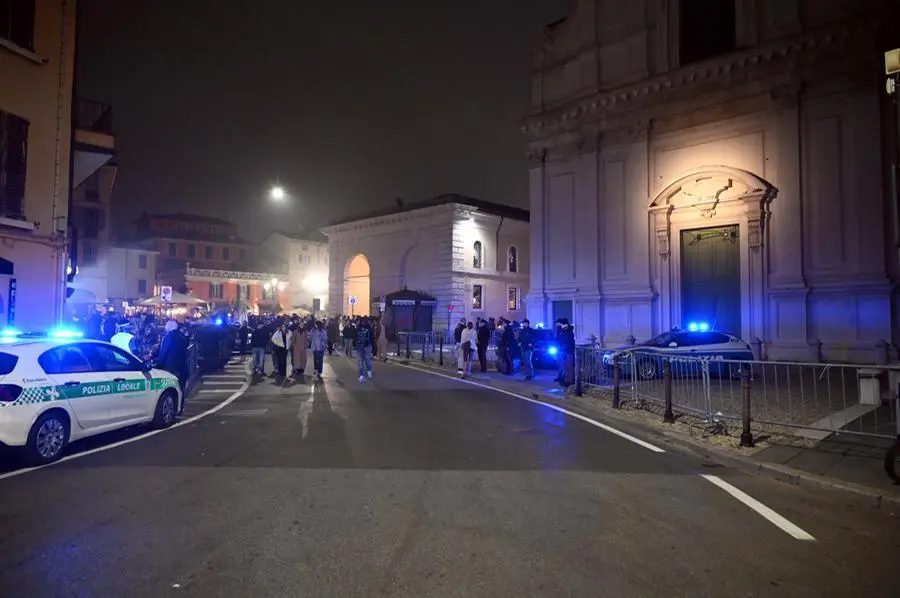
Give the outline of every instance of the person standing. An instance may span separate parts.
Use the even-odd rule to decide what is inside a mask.
[[[454,330],[454,341],[457,354],[458,368],[458,375],[462,376],[465,373],[461,366],[464,360],[461,344],[462,334],[466,327],[466,318],[462,317]]]
[[[294,377],[302,378],[305,373],[305,368],[307,361],[307,348],[309,340],[309,333],[307,325],[303,323],[298,323],[291,335],[291,351],[292,373]]]
[[[479,319],[476,331],[476,342],[477,354],[479,362],[480,370],[483,373],[487,372],[487,351],[491,338],[492,331],[489,326],[487,321],[483,319]]]
[[[189,373],[188,364],[188,344],[185,335],[179,331],[178,323],[174,320],[167,320],[165,327],[165,332],[156,360],[158,367],[175,375],[178,381],[182,396],[178,412],[179,416],[183,411],[186,398],[186,384]]]
[[[522,363],[525,370],[525,380],[529,381],[534,379],[533,353],[536,341],[536,331],[530,327],[530,322],[527,318],[522,321],[522,326],[519,332],[519,341],[522,352]]]
[[[388,343],[386,335],[386,329],[383,317],[378,324],[378,332],[376,336],[377,352],[380,361],[385,362],[387,361],[387,351]]]
[[[290,336],[286,322],[282,322],[276,328],[271,338],[274,368],[274,375],[277,377],[285,377],[287,368],[287,352],[290,345]]]
[[[316,379],[322,380],[324,356],[326,350],[328,346],[328,333],[322,321],[316,321],[314,327],[309,333],[309,344],[313,354],[314,368],[314,374]]]
[[[460,361],[458,365],[459,370],[462,372],[461,376],[464,377],[470,375],[471,365],[471,360],[473,353],[473,346],[475,339],[475,334],[473,324],[470,320],[461,333],[461,340]]]
[[[253,359],[253,374],[265,375],[265,367],[266,349],[269,342],[269,335],[262,321],[259,321],[256,326],[251,335],[251,344]]]
[[[372,347],[373,333],[367,317],[362,317],[358,322],[355,333],[355,344],[357,352],[360,383],[365,383],[367,379],[372,379],[372,374],[371,351]]]

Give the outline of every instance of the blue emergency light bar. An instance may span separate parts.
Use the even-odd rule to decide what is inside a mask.
[[[692,322],[688,324],[687,328],[689,332],[705,332],[709,330],[709,325],[705,322]]]
[[[84,334],[80,331],[63,328],[54,329],[48,332],[23,332],[13,328],[5,328],[0,332],[0,336],[5,340],[18,339],[43,339],[45,338],[62,340],[67,339],[74,339],[83,338]]]
[[[559,349],[555,346],[552,346],[548,347],[547,352],[550,355],[557,355]]]

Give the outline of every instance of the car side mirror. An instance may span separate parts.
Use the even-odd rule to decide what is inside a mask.
[[[670,342],[668,346],[670,347],[668,348],[677,348],[678,346],[677,342]]]

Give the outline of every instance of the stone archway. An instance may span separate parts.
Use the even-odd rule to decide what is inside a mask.
[[[651,235],[654,286],[658,293],[658,318],[660,330],[686,325],[683,279],[683,252],[682,239],[690,237],[692,232],[726,227],[736,231],[740,272],[740,312],[734,320],[740,322],[740,330],[731,330],[748,341],[765,337],[765,312],[764,307],[767,264],[765,245],[770,203],[777,196],[777,189],[765,180],[747,171],[725,166],[708,166],[688,171],[661,191],[648,205]]]
[[[348,260],[344,269],[343,292],[343,302],[342,313],[350,315],[365,316],[370,315],[371,297],[371,269],[368,259],[362,254],[357,254]],[[350,304],[350,297],[355,297],[357,302],[353,305]]]

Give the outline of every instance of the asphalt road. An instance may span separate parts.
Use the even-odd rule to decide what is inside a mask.
[[[325,384],[282,387],[264,379],[220,411],[176,429],[39,470],[0,479],[0,598],[213,596],[217,597],[484,596],[731,596],[900,596],[900,514],[851,506],[828,494],[815,494],[669,452],[658,453],[585,422],[532,403],[449,379],[397,366],[377,365],[373,381],[360,385],[351,362],[339,356],[327,361]],[[800,541],[700,475],[712,474],[756,499],[816,539]]]

